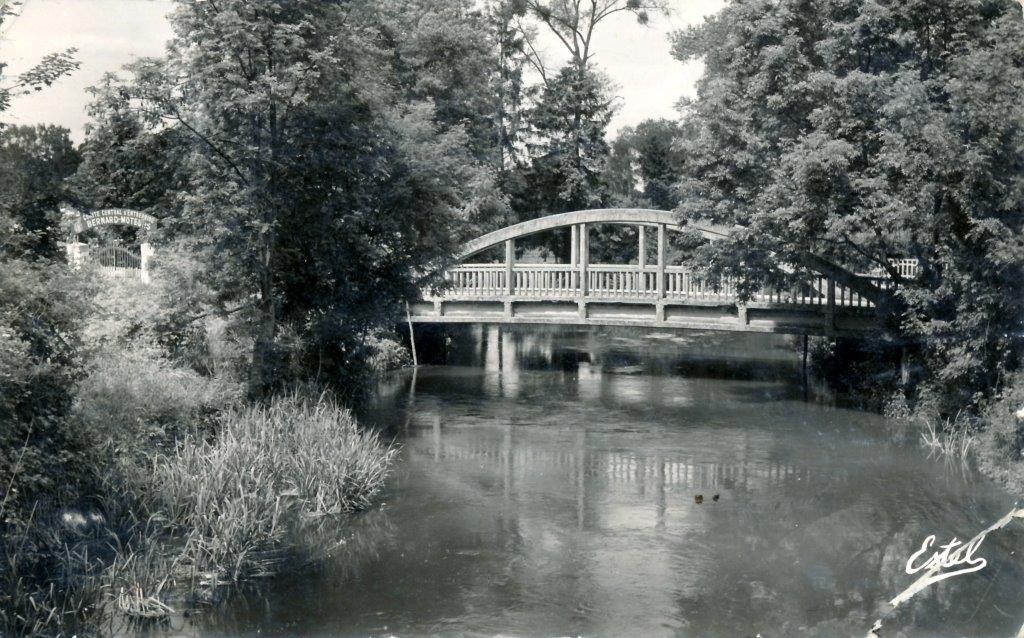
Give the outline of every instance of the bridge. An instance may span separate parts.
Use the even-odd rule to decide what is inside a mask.
[[[708,282],[684,267],[666,264],[667,232],[695,231],[711,241],[729,237],[730,227],[704,223],[681,223],[673,212],[641,209],[597,209],[558,214],[526,221],[484,235],[465,244],[457,255],[457,264],[444,273],[446,285],[436,294],[425,293],[422,301],[409,305],[411,323],[471,323],[623,326],[779,333],[803,335],[861,335],[881,331],[881,318],[874,302],[862,294],[864,286],[851,286],[851,280],[817,273],[789,289],[760,288],[745,303],[738,300],[736,281],[730,277]],[[635,264],[595,264],[590,262],[590,230],[597,224],[623,224],[637,226],[638,258]],[[516,241],[525,237],[569,227],[571,251],[568,263],[516,263]],[[868,283],[880,290],[891,291],[896,283],[887,275],[875,272],[854,277],[858,284]],[[468,260],[503,246],[504,261],[477,263]],[[894,263],[902,277],[916,276],[915,260],[900,260]],[[656,262],[647,263],[648,241],[655,241]]]

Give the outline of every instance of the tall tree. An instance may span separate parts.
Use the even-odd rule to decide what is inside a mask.
[[[252,394],[261,394],[280,377],[283,353],[278,337],[283,324],[298,337],[297,356],[306,371],[339,380],[355,359],[362,334],[393,316],[396,304],[430,282],[442,259],[454,249],[458,228],[482,208],[493,191],[491,172],[475,154],[473,130],[461,120],[471,118],[475,102],[445,88],[441,59],[448,44],[428,38],[435,45],[399,50],[381,38],[380,14],[369,4],[229,0],[215,3],[180,2],[171,17],[175,32],[166,60],[139,62],[131,79],[118,87],[143,117],[151,134],[172,128],[184,143],[182,177],[166,200],[176,213],[165,221],[167,233],[187,243],[204,263],[204,279],[218,294],[217,304],[249,329],[254,343],[250,380]],[[406,69],[414,62],[424,73],[424,85],[411,84],[417,74]],[[106,120],[96,131],[110,130]]]
[[[642,25],[649,22],[651,14],[666,11],[667,3],[662,0],[524,0],[528,11],[561,45],[568,58],[568,63],[553,73],[547,68],[529,31],[524,30],[529,59],[543,81],[545,94],[571,89],[570,98],[562,101],[570,108],[572,118],[568,128],[569,146],[569,162],[578,171],[582,170],[584,147],[587,143],[588,110],[592,108],[590,85],[601,77],[593,65],[594,42],[599,26],[618,14],[632,14]]]
[[[532,158],[526,177],[527,192],[518,207],[534,213],[552,213],[596,206],[602,202],[608,193],[603,182],[609,150],[605,137],[608,124],[614,112],[615,97],[610,94],[606,77],[588,72],[581,79],[576,69],[566,65],[543,86],[535,105],[528,112],[531,140],[528,144]]]
[[[679,148],[684,131],[683,127],[671,119],[643,120],[637,127],[627,127],[620,131],[613,145],[612,156],[609,161],[609,185],[614,192],[622,197],[624,204],[666,210],[673,209],[678,203],[676,184],[682,171],[683,156]]]
[[[1024,308],[1024,94],[1024,21],[1011,0],[964,0],[879,3],[872,0],[747,0],[733,3],[701,25],[675,35],[675,55],[683,60],[702,56],[707,67],[696,98],[683,109],[696,134],[681,146],[687,160],[681,185],[681,213],[742,226],[732,241],[708,247],[701,261],[741,276],[757,268],[767,276],[782,262],[812,265],[857,285],[890,310],[899,330],[925,343],[930,382],[949,407],[971,405],[994,387],[1006,370],[1020,363]],[[889,274],[902,286],[896,299],[847,276],[875,267]],[[912,281],[902,278],[889,259],[898,257],[918,258],[922,274]]]

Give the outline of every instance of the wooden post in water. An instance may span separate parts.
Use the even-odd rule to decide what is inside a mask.
[[[418,359],[415,341],[415,337],[409,304],[406,302],[406,307],[407,321],[409,330],[410,344],[414,367],[414,368],[418,367]]]

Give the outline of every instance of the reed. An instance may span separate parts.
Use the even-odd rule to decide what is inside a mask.
[[[304,528],[326,518],[338,524],[337,518],[369,507],[382,488],[396,450],[382,442],[376,434],[360,430],[348,411],[324,396],[312,399],[295,394],[274,399],[267,405],[251,405],[229,411],[222,418],[217,436],[212,439],[190,437],[171,453],[155,459],[146,508],[166,518],[168,527],[184,538],[183,561],[202,582],[211,585],[270,575],[279,572],[302,553],[296,542]]]
[[[929,454],[951,461],[959,461],[963,466],[967,464],[976,445],[976,438],[971,429],[968,418],[959,413],[954,417],[945,419],[941,422],[933,418],[923,419],[921,436],[923,445],[929,449]]]

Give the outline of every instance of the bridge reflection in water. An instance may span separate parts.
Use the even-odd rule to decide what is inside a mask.
[[[863,635],[875,606],[907,585],[902,563],[925,536],[940,530],[965,537],[1011,503],[1004,494],[928,462],[916,447],[893,446],[879,416],[800,401],[801,391],[788,381],[800,374],[785,336],[700,334],[633,340],[615,332],[594,335],[468,326],[457,336],[452,361],[474,365],[430,368],[395,380],[367,419],[395,428],[404,451],[388,512],[399,536],[394,545],[417,561],[375,568],[374,579],[396,578],[431,601],[431,624],[406,627],[412,632],[434,633],[733,636],[742,635]],[[973,606],[955,602],[997,595],[986,581],[951,580],[910,605],[907,613],[934,636],[1017,623],[992,611],[972,618]],[[988,559],[1003,566],[992,578],[1007,587],[996,605],[1012,604],[1008,574],[1024,577],[1012,558],[1020,535],[989,539]],[[723,370],[710,359],[738,360],[745,354],[748,362]]]

